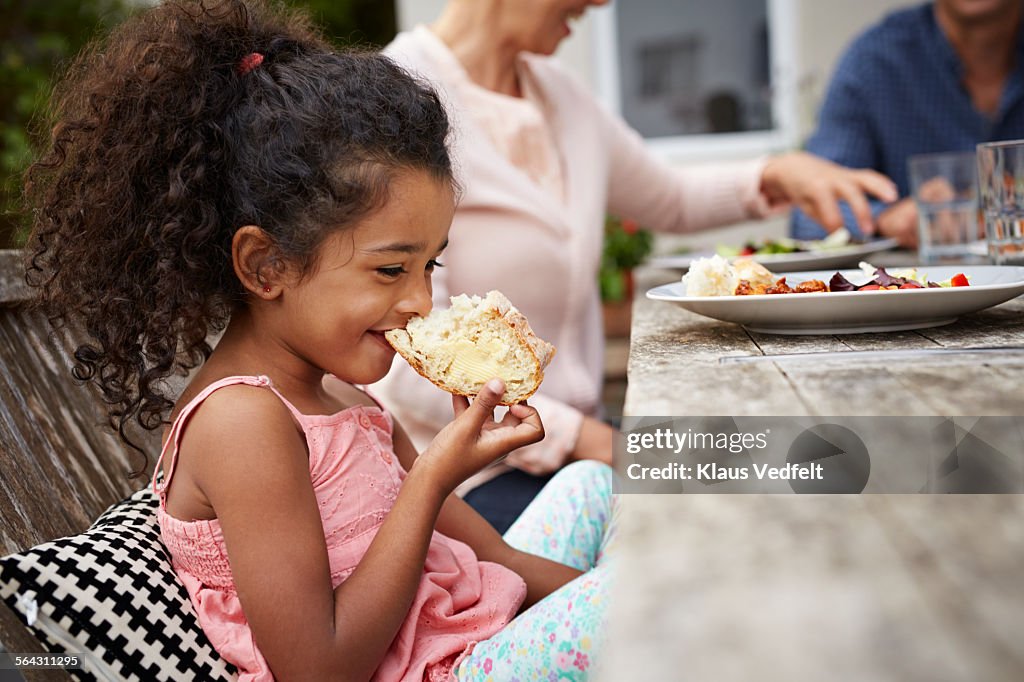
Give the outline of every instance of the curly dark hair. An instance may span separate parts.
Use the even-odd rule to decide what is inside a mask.
[[[25,188],[34,223],[26,251],[27,281],[38,289],[40,305],[57,326],[71,326],[89,335],[76,349],[72,373],[78,380],[96,382],[107,404],[112,427],[137,451],[125,429],[134,420],[147,431],[161,426],[174,402],[167,396],[166,378],[187,373],[210,357],[209,334],[224,328],[235,306],[245,303],[244,290],[232,270],[231,239],[238,226],[258,225],[274,239],[280,253],[305,272],[314,266],[314,253],[326,235],[354,224],[384,204],[390,179],[399,169],[423,169],[436,178],[454,183],[447,145],[448,122],[437,94],[378,53],[333,50],[302,15],[259,0],[171,0],[135,16],[81,52],[57,86],[51,104],[51,145],[27,173]],[[262,63],[248,71],[240,65],[251,52],[263,55]]]

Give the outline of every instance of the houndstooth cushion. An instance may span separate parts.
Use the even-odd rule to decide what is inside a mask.
[[[69,671],[81,680],[233,680],[237,672],[217,655],[199,626],[185,588],[176,577],[160,538],[156,518],[157,498],[148,487],[108,509],[85,533],[47,543],[0,559],[0,595],[51,653],[85,653],[82,669]]]

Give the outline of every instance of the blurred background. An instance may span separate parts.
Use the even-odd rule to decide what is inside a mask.
[[[53,76],[90,38],[122,20],[133,10],[153,3],[146,0],[0,0],[0,248],[10,248],[22,244],[25,232],[25,218],[20,210],[21,176],[39,145],[48,135],[34,123],[46,100]],[[337,44],[384,45],[394,37],[397,27],[395,3],[388,0],[290,0],[284,4],[306,8]]]
[[[558,56],[612,109],[618,111],[648,139],[651,149],[671,163],[680,164],[710,159],[741,158],[799,147],[813,128],[823,89],[841,51],[856,34],[891,10],[911,3],[901,0],[715,0],[617,0],[604,8],[592,9],[574,27],[574,35],[563,44]],[[19,210],[20,177],[45,133],[32,125],[44,102],[54,74],[88,39],[152,0],[0,0],[0,249],[20,245],[25,221]],[[338,44],[384,45],[401,29],[434,19],[445,0],[285,0],[285,4],[306,7]],[[700,236],[710,244],[750,231],[746,226]],[[782,218],[770,229],[785,230]]]
[[[610,109],[618,112],[643,135],[652,151],[671,164],[743,158],[798,148],[813,130],[821,99],[837,58],[852,38],[890,11],[913,3],[902,0],[615,0],[606,7],[592,8],[573,27],[573,35],[562,43],[558,56]],[[37,122],[55,75],[86,41],[154,0],[0,0],[0,249],[21,246],[28,224],[20,205],[21,176],[48,132]],[[663,253],[743,242],[755,235],[764,238],[784,236],[788,219],[785,215],[766,221],[740,224],[686,236],[651,236],[624,216],[609,216],[600,280],[606,320],[606,415],[621,415],[633,291],[631,269],[650,252]],[[284,4],[307,8],[337,45],[383,46],[400,30],[435,19],[446,0],[283,0]]]

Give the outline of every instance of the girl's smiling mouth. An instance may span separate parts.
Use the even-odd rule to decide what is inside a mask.
[[[374,330],[370,329],[372,330],[367,330],[367,334],[380,343],[390,351],[395,352],[391,345],[386,339],[384,335],[386,330]]]

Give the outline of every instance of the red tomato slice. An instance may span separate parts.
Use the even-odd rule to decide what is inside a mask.
[[[952,277],[951,282],[952,287],[969,286],[969,282],[966,276],[962,273],[959,273]]]

